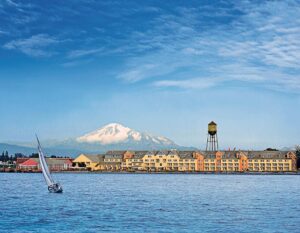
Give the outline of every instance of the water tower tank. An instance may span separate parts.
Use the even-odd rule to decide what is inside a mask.
[[[212,121],[212,123],[211,121],[208,125],[208,133],[211,135],[215,135],[217,132],[217,124],[216,123]]]

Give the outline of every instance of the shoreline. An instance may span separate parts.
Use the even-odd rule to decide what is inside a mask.
[[[177,174],[175,175],[181,174],[185,174],[204,175],[208,174],[215,175],[300,175],[300,171],[280,172],[177,172],[157,172],[137,171],[51,171],[51,173],[66,173],[87,174]],[[43,173],[40,171],[0,171],[0,173]]]

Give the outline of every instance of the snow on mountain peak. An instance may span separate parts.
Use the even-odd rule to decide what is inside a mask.
[[[156,137],[146,133],[142,133],[124,126],[120,124],[116,123],[111,123],[99,129],[76,139],[77,142],[84,143],[98,143],[104,145],[122,143],[132,142],[136,143],[143,142],[153,143],[163,145],[170,145],[175,143],[164,137]]]

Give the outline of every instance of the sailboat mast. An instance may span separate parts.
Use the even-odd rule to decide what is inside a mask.
[[[38,150],[40,163],[42,170],[43,175],[48,186],[53,184],[55,183],[52,177],[51,177],[49,169],[46,162],[45,157],[42,150],[40,143],[40,142],[37,136],[36,136],[38,144]]]

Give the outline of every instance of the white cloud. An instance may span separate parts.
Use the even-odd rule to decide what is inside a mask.
[[[47,51],[47,47],[59,43],[57,39],[46,34],[37,34],[25,39],[21,39],[13,40],[7,43],[3,46],[3,48],[11,50],[18,50],[22,52],[27,55],[35,57],[45,57],[50,56],[54,54],[55,53],[48,50]]]
[[[103,48],[99,48],[95,49],[88,49],[78,50],[70,51],[67,57],[71,59],[77,58],[89,55],[97,54],[102,52],[103,50]]]
[[[200,21],[204,13],[196,8],[177,8],[177,14],[169,14],[161,15],[152,22],[153,27],[143,33],[134,33],[132,38],[133,44],[130,49],[146,52],[129,59],[126,67],[118,77],[130,82],[136,82],[147,79],[155,79],[153,82],[155,86],[190,88],[207,88],[222,82],[233,81],[257,83],[267,88],[284,90],[296,92],[300,90],[299,86],[300,82],[300,18],[300,4],[292,0],[283,2],[273,1],[256,4],[245,1],[236,3],[234,10],[242,12],[238,15],[234,15],[231,23],[214,23],[210,26],[207,21]],[[215,15],[210,15],[212,20],[218,17],[232,17],[230,10],[215,9]],[[178,77],[171,77],[179,71]],[[211,81],[209,77],[214,77]]]
[[[220,84],[220,80],[211,78],[192,78],[194,79],[178,80],[163,80],[154,82],[154,86],[161,87],[174,87],[188,89],[203,89],[210,88],[217,85],[219,82]]]

